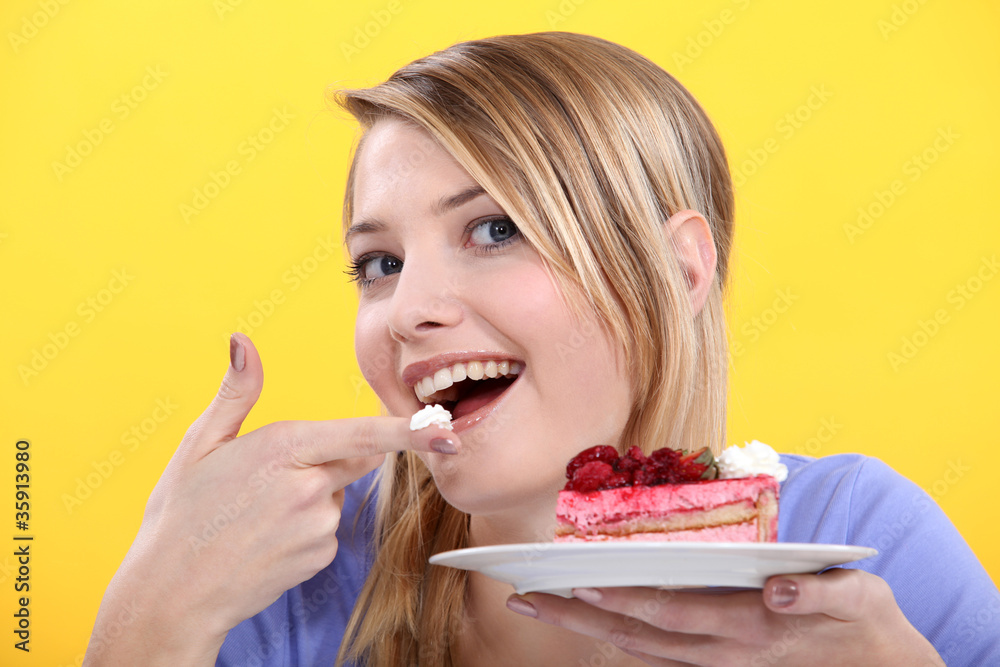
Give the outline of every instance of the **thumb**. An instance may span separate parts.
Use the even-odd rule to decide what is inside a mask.
[[[233,333],[230,338],[230,364],[214,399],[193,425],[189,433],[202,456],[236,437],[243,422],[260,396],[263,383],[263,372],[261,360],[255,347],[248,337],[241,333]]]
[[[894,604],[892,591],[884,580],[864,571],[846,568],[833,568],[817,575],[780,575],[772,577],[766,582],[764,589],[764,602],[773,612],[800,615],[821,613],[843,621],[855,621],[868,614],[881,610],[886,603]]]

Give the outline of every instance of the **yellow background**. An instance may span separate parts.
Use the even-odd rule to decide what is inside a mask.
[[[281,419],[324,419],[374,413],[377,403],[360,378],[351,352],[354,301],[336,245],[345,169],[355,127],[341,115],[324,111],[324,87],[373,84],[407,61],[459,40],[501,33],[561,29],[597,34],[632,47],[670,69],[700,99],[721,130],[739,183],[738,254],[731,294],[733,361],[730,441],[758,438],[782,450],[822,455],[855,451],[880,457],[935,495],[995,579],[1000,575],[1000,542],[990,516],[1000,464],[996,421],[1000,284],[989,268],[1000,247],[995,211],[1000,10],[991,2],[720,0],[698,3],[565,0],[484,3],[402,0],[341,3],[30,1],[3,2],[1,55],[0,280],[2,284],[0,472],[0,543],[12,545],[14,442],[29,438],[32,456],[32,652],[13,650],[13,545],[0,551],[0,664],[78,665],[101,594],[136,531],[144,501],[187,426],[211,399],[228,363],[226,336],[246,319],[268,370],[265,392],[246,427]],[[183,216],[180,205],[194,206],[197,191],[214,195],[198,215]],[[71,149],[86,153],[72,169],[60,169]],[[249,136],[261,145],[251,159]],[[219,175],[234,160],[236,175]]]

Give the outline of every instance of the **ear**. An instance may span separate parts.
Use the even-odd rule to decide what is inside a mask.
[[[671,216],[665,223],[664,230],[671,242],[687,282],[692,314],[697,315],[705,305],[715,273],[717,258],[714,242],[709,224],[700,213],[690,210],[682,210]]]

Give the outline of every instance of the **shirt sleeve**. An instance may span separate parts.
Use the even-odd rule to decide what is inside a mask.
[[[867,571],[884,579],[891,587],[897,603],[912,625],[933,644],[949,667],[1000,665],[1000,592],[950,520],[928,494],[877,459],[856,455],[839,455],[816,459],[794,456],[782,456],[791,473],[782,488],[778,541],[847,544],[874,547],[879,555],[844,566]]]

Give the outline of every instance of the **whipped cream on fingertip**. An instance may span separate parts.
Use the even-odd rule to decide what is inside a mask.
[[[720,479],[740,478],[763,474],[773,476],[777,481],[782,482],[787,478],[788,472],[787,467],[781,463],[777,452],[770,446],[755,440],[742,447],[735,445],[726,448],[716,459]]]
[[[416,431],[434,425],[450,430],[453,430],[451,413],[439,404],[427,406],[413,415],[410,422],[410,430]]]

